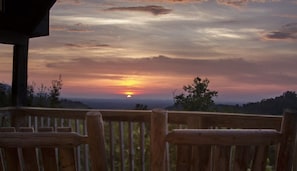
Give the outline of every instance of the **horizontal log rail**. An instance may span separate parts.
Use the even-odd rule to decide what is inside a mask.
[[[281,116],[271,115],[264,115],[232,113],[206,112],[194,111],[196,112],[186,111],[168,111],[168,123],[177,124],[187,124],[195,120],[202,120],[204,124],[211,125],[217,125],[221,127],[225,127],[248,128],[268,128],[279,129],[281,124]],[[0,117],[2,112],[11,112],[16,111],[18,115],[28,116],[49,117],[61,117],[67,119],[84,119],[87,112],[92,111],[99,111],[102,113],[104,121],[122,121],[139,122],[143,122],[150,123],[150,118],[151,110],[121,110],[81,109],[57,108],[49,108],[27,107],[7,107],[3,108],[0,108]]]

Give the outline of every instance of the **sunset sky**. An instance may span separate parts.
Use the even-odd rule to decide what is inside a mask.
[[[297,0],[251,0],[216,0],[203,1],[179,0],[175,1],[157,0],[148,1],[142,0],[58,0],[51,11],[50,20],[50,36],[46,37],[30,39],[28,84],[44,84],[50,86],[50,82],[62,75],[63,84],[62,97],[78,97],[101,98],[125,97],[129,94],[136,98],[155,98],[172,99],[174,94],[180,93],[183,85],[190,84],[196,76],[210,79],[210,89],[218,91],[218,96],[214,101],[235,102],[250,102],[281,95],[285,91],[297,91]],[[0,82],[11,84],[12,68],[12,46],[0,44]]]

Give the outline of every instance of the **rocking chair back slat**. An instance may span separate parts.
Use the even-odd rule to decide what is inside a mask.
[[[34,147],[29,147],[27,148],[23,148],[22,150],[24,163],[26,163],[25,168],[25,170],[35,171],[39,171],[38,166],[38,160],[36,154],[36,148]],[[32,133],[34,131],[33,128],[29,127],[24,127],[19,129],[19,132],[23,132],[26,133],[30,132]]]
[[[42,164],[44,168],[44,171],[56,171],[57,169],[57,162],[56,157],[55,148],[47,147],[44,147],[40,148],[42,160]],[[54,131],[55,130],[51,127],[46,127],[42,128],[38,128],[38,132],[43,133],[49,133]]]
[[[2,149],[2,157],[5,157],[6,165],[3,162],[3,167],[6,167],[7,169],[12,171],[20,169],[19,163],[20,163],[18,156],[17,158],[18,152],[17,148],[15,148],[7,147]],[[11,127],[3,127],[5,128],[0,128],[0,132],[4,133],[9,132],[14,132],[16,131],[15,128]],[[4,161],[3,159],[2,161]]]

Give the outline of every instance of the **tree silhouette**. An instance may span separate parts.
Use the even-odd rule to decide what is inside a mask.
[[[51,85],[49,88],[43,84],[42,84],[38,87],[37,88],[37,92],[35,93],[36,86],[34,82],[30,85],[28,85],[27,94],[27,106],[46,107],[50,107],[54,108],[57,107],[61,107],[60,105],[61,101],[60,100],[60,96],[62,88],[62,78],[60,74],[59,77],[57,80],[52,80]]]
[[[50,107],[59,107],[60,102],[59,98],[62,88],[62,80],[61,75],[59,75],[59,79],[57,80],[52,80],[52,85],[49,90],[49,97]]]
[[[212,91],[208,89],[208,86],[210,82],[207,78],[203,80],[201,78],[197,77],[193,80],[193,83],[188,85],[183,86],[183,88],[184,92],[174,97],[174,105],[179,109],[190,111],[206,111],[210,109],[208,108],[214,104],[214,102],[212,98],[217,96],[218,92],[216,91]]]
[[[136,104],[134,110],[147,110],[148,108],[148,106],[144,104]]]

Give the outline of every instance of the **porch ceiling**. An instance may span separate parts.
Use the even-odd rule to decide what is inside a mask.
[[[14,39],[9,37],[14,34],[22,35],[29,38],[33,37],[46,36],[49,34],[49,10],[54,4],[56,0],[25,0],[27,1],[19,0],[0,0],[2,8],[0,12],[0,43],[14,43]]]
[[[13,54],[13,58],[12,91],[12,106],[22,106],[26,105],[26,99],[28,71],[28,56],[29,38],[36,37],[45,36],[49,35],[49,11],[56,1],[57,0],[0,0],[0,43],[10,44],[14,44]]]

